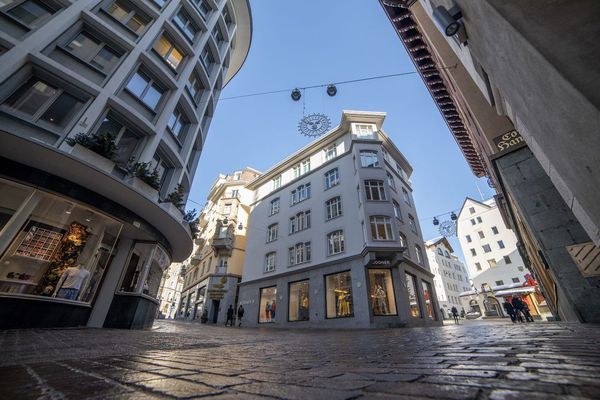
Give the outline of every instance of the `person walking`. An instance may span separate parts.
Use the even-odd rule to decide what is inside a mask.
[[[238,323],[238,327],[241,327],[242,320],[244,313],[245,309],[244,311],[243,305],[240,304],[238,309],[237,312]]]
[[[231,326],[235,325],[234,324],[234,310],[232,305],[230,305],[227,311],[227,318],[225,326],[228,326],[228,324]]]
[[[534,322],[534,320],[530,312],[530,310],[526,302],[523,301],[523,311],[525,318],[527,322]]]
[[[522,323],[524,322],[523,317],[524,313],[523,311],[524,305],[521,299],[516,296],[515,295],[512,299],[511,303],[514,309],[516,319],[520,322]]]
[[[451,309],[451,311],[455,324],[459,324],[458,313],[458,311],[456,307],[454,305]]]
[[[516,323],[515,310],[511,303],[509,302],[507,298],[505,298],[505,302],[503,303],[503,307],[505,311],[510,318],[513,323]]]

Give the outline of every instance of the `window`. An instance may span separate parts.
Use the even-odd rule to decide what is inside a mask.
[[[521,273],[522,272],[524,271],[524,267],[523,266],[519,266],[518,269]]]
[[[289,234],[292,234],[302,230],[309,229],[311,225],[311,214],[310,210],[297,213],[294,217],[290,218]]]
[[[197,7],[200,13],[205,20],[207,19],[208,15],[212,12],[212,8],[206,3],[206,0],[192,0],[192,1]]]
[[[470,251],[472,256],[476,256],[477,254],[475,249],[471,248]]]
[[[365,187],[367,200],[376,201],[381,201],[386,200],[386,196],[383,181],[375,180],[365,180]]]
[[[265,259],[265,272],[270,272],[275,270],[276,264],[276,252],[271,252],[266,254]]]
[[[282,176],[280,175],[276,177],[272,180],[273,186],[273,190],[275,190],[281,187],[282,181]]]
[[[398,202],[394,200],[392,200],[393,204],[394,214],[394,216],[400,220],[402,220],[402,216],[400,206]]]
[[[409,214],[408,219],[409,217],[409,223],[411,231],[416,234],[417,233],[418,233],[417,229],[416,222],[413,216]]]
[[[387,172],[387,178],[388,184],[391,188],[395,190],[396,189],[395,182],[394,178],[390,172]]]
[[[491,252],[491,248],[489,244],[486,244],[482,246],[483,249],[485,253],[487,253]]]
[[[499,281],[495,281],[495,285],[497,286],[501,286],[505,284],[504,283],[503,280],[497,280]]]
[[[404,233],[400,232],[399,233],[399,243],[401,247],[403,247],[407,248],[407,242],[408,244],[406,237]]]
[[[325,189],[328,189],[339,184],[340,181],[338,168],[335,168],[325,173]]]
[[[477,217],[477,221],[478,223],[482,223],[482,218],[481,217]]]
[[[416,277],[410,274],[405,273],[405,280],[409,303],[409,312],[410,316],[417,318],[421,317],[420,306],[418,296],[416,290]]]
[[[339,273],[325,276],[326,308],[326,318],[336,318],[353,317],[352,279],[350,270]]]
[[[176,15],[173,19],[174,23],[188,40],[193,43],[194,40],[200,29],[198,26],[182,8]]]
[[[445,256],[446,258],[450,258],[450,255],[448,251],[445,251]],[[449,266],[450,266],[450,265],[448,262]]]
[[[230,203],[225,203],[223,209],[223,213],[221,214],[228,216],[230,215],[232,208],[232,204]]]
[[[26,0],[7,10],[6,13],[20,22],[32,29],[38,27],[53,14],[57,11],[46,4],[48,2],[44,2],[37,0]],[[11,4],[14,1],[0,1],[0,6]]]
[[[495,226],[494,225],[491,229],[494,235],[499,234],[498,228]]]
[[[391,315],[396,315],[397,313],[395,301],[395,294],[392,279],[391,269],[368,269],[369,290],[371,310],[374,316]]]
[[[405,203],[409,205],[409,207],[411,203],[410,201],[410,197],[408,191],[404,188],[402,188],[403,199]]]
[[[289,283],[289,300],[288,319],[290,322],[297,321],[309,321],[309,281],[307,280],[297,282]]]
[[[138,70],[129,81],[126,88],[132,94],[137,97],[140,101],[151,109],[156,111],[156,109],[161,99],[165,92],[165,90],[144,72]]]
[[[476,223],[475,219],[471,219],[470,221],[472,225],[475,225]]]
[[[223,17],[226,24],[228,26],[232,24],[232,20],[230,12],[228,7],[224,7],[223,12]]]
[[[342,230],[337,230],[327,235],[328,251],[328,255],[332,255],[342,253],[345,249],[344,235]]]
[[[188,82],[186,85],[186,89],[192,98],[195,102],[199,102],[203,92],[205,88],[196,72],[192,72],[189,77]]]
[[[177,70],[177,69],[183,60],[184,56],[181,50],[176,47],[173,43],[171,39],[168,38],[163,34],[154,45],[153,48],[158,54],[173,70]]]
[[[271,323],[275,322],[277,304],[276,306],[277,289],[276,285],[271,287],[263,288],[260,289],[259,321],[257,322],[262,323]]]
[[[442,256],[443,256],[443,252],[441,248],[437,248],[437,253]]]
[[[136,153],[141,142],[141,137],[123,124],[113,114],[109,112],[100,124],[96,132],[98,135],[108,135],[114,138],[117,147],[116,154],[113,158],[114,162],[119,165],[126,165],[131,159],[136,157]]]
[[[433,298],[432,296],[433,294],[430,283],[423,281],[422,282],[423,295],[425,302],[425,307],[427,318],[435,320],[436,318],[434,310]],[[454,286],[456,291],[459,289],[454,284]]]
[[[504,249],[505,247],[505,246],[502,240],[498,241],[497,242],[497,243],[500,249]]]
[[[301,174],[301,168],[300,164],[298,164],[292,167],[293,177],[294,178],[298,178]]]
[[[472,240],[470,235],[466,235],[466,239],[467,243],[471,243],[472,241]]]
[[[211,34],[217,44],[220,45],[224,40],[224,36],[223,34],[217,25],[216,25]]]
[[[275,198],[270,202],[270,206],[269,213],[270,216],[278,213],[280,209],[280,198]]]
[[[311,260],[311,242],[306,242],[304,243],[298,243],[294,246],[288,249],[289,253],[289,265],[292,266],[312,261]]]
[[[518,277],[514,277],[513,279],[512,277],[512,282],[515,283],[519,283],[520,281]]]
[[[26,115],[34,122],[42,121],[55,127],[63,129],[73,120],[82,107],[84,102],[76,97],[68,93],[63,90],[35,77],[31,77],[28,81],[23,84],[16,92],[11,95],[3,105],[11,109]]]
[[[278,224],[276,223],[268,226],[267,231],[267,242],[272,242],[276,240],[277,240],[278,234]]]
[[[183,139],[187,125],[189,124],[179,107],[176,107],[172,114],[170,116],[167,125],[168,129],[180,140],[184,140]]]
[[[378,167],[380,166],[378,157],[378,153],[377,151],[367,150],[361,150],[360,152],[360,156],[361,166],[365,168],[373,168]]]
[[[310,159],[307,159],[301,162],[301,175],[308,173],[310,171],[311,167]]]
[[[232,189],[231,192],[230,197],[233,198],[239,198],[239,189]]]
[[[355,134],[358,136],[372,136],[373,132],[373,126],[371,125],[370,125],[359,124],[355,125]]]
[[[115,49],[87,32],[83,31],[79,33],[65,46],[66,50],[81,60],[106,73],[113,71],[121,57],[123,56],[123,52]]]
[[[311,190],[310,183],[306,183],[297,187],[296,189],[292,190],[291,195],[291,204],[293,205],[303,201],[309,198],[311,194]]]
[[[478,234],[480,238],[485,238],[485,236],[483,232],[484,231],[478,231]]]
[[[328,161],[336,157],[337,155],[337,151],[336,144],[333,144],[328,147],[324,149],[324,155],[325,161]]]
[[[149,23],[150,19],[130,7],[129,3],[121,0],[117,0],[112,2],[110,6],[106,10],[111,16],[124,25],[136,34],[141,34]]]
[[[474,214],[475,213],[475,209],[474,207],[470,207],[469,210],[470,214]]]
[[[487,260],[488,263],[491,268],[492,268],[496,267],[496,263],[495,259],[491,259]]]
[[[385,216],[371,216],[370,218],[371,236],[372,240],[393,240],[392,226],[390,218]]]
[[[172,169],[173,169],[172,165],[161,152],[157,150],[151,162],[152,169],[158,173],[159,181],[159,185],[156,189],[160,191],[169,176]]]
[[[511,264],[512,262],[509,256],[504,256],[503,258],[505,263],[507,264]]]
[[[211,66],[215,61],[214,57],[208,46],[205,46],[201,53],[200,60],[208,75],[210,75]]]
[[[416,259],[417,263],[422,264],[423,264],[423,256],[421,248],[419,245],[415,245],[415,251]]]
[[[341,198],[342,197],[338,196],[326,201],[325,205],[326,211],[326,220],[329,220],[338,217],[342,215],[342,207]]]

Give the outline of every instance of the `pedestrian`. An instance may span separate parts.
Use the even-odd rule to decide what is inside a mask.
[[[456,307],[454,305],[451,309],[451,311],[455,324],[459,324],[458,313],[458,311]]]
[[[271,320],[274,320],[276,311],[276,302],[277,301],[273,300],[271,305],[271,309],[270,314]]]
[[[270,302],[267,301],[265,308],[265,314],[266,322],[270,322],[271,320],[271,306]]]
[[[225,326],[227,326],[229,323],[231,327],[232,326],[234,325],[234,310],[232,305],[230,305],[227,311],[227,318]]]
[[[534,322],[534,320],[530,312],[530,310],[526,302],[523,302],[523,312],[525,316],[526,321],[529,322]]]
[[[523,317],[523,311],[524,305],[520,298],[516,297],[515,295],[512,299],[511,303],[514,309],[516,319],[520,322],[522,323],[524,322]]]
[[[515,310],[511,303],[508,300],[508,298],[505,298],[505,302],[503,303],[503,307],[505,311],[510,318],[513,323],[516,323]]]
[[[237,314],[238,322],[239,322],[238,326],[241,327],[242,319],[244,314],[244,310],[243,305],[240,304],[239,309],[238,307]]]
[[[460,314],[461,318],[462,318],[464,319],[466,314],[464,308],[461,308],[461,312]]]

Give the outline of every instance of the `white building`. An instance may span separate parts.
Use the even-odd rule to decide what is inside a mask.
[[[431,271],[434,275],[434,283],[438,301],[444,318],[450,318],[452,307],[456,307],[459,313],[463,308],[460,298],[460,293],[470,290],[470,285],[468,272],[463,262],[453,253],[453,248],[445,237],[440,237],[425,242],[425,248]]]
[[[313,326],[347,327],[406,326],[438,325],[439,308],[433,287],[433,275],[429,270],[412,193],[411,181],[412,167],[381,128],[385,113],[344,111],[340,125],[272,167],[248,186],[256,194],[251,213],[249,234],[239,299],[246,309],[245,320],[248,325],[272,323],[276,326],[308,327]]]
[[[182,275],[182,270],[184,270],[185,263],[172,263],[164,273],[158,293],[157,300],[160,301],[158,318],[164,318],[171,319],[175,318],[177,310],[177,306],[180,302],[181,294],[183,287],[184,279]]]

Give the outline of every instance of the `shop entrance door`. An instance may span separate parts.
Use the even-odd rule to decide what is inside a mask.
[[[220,300],[212,300],[212,322],[216,324],[217,323],[219,310]]]

